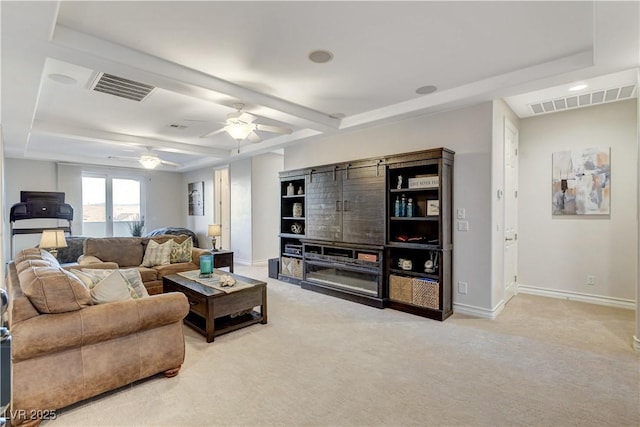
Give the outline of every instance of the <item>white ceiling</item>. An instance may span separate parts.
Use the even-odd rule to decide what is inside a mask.
[[[639,2],[392,2],[256,2],[154,1],[20,2],[2,1],[1,111],[5,156],[115,166],[140,167],[136,161],[113,160],[108,157],[138,157],[149,148],[164,160],[180,163],[181,167],[159,166],[165,170],[185,171],[218,164],[308,141],[319,135],[337,133],[504,97],[520,118],[532,115],[531,104],[568,97],[568,88],[577,82],[589,83],[588,91],[636,84],[640,63]],[[289,127],[294,131],[289,136],[260,132],[262,143],[236,142],[224,132],[203,139],[202,135],[217,130],[239,102],[257,118],[258,123]],[[90,87],[101,71],[156,87],[147,98],[138,102],[94,91]],[[307,55],[316,48],[332,51],[334,59],[322,65],[311,62]],[[434,84],[439,90],[427,95],[416,94],[417,87]],[[76,83],[64,84],[49,77],[56,74],[72,77]]]

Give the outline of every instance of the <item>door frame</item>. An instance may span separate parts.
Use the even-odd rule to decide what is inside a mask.
[[[519,132],[517,126],[506,117],[504,117],[503,130],[503,172],[504,184],[503,221],[503,301],[506,305],[512,297],[518,293],[518,284],[517,280],[518,272],[518,194],[518,168]],[[510,174],[507,170],[510,163],[506,157],[511,155],[511,147],[508,147],[509,143],[507,137],[508,133],[513,134],[515,139],[515,152],[511,161],[515,162],[515,181],[513,186],[515,193],[511,195],[508,194],[510,188],[508,181]],[[508,239],[514,239],[509,246],[511,251],[516,251],[513,260],[514,264],[512,271],[507,264],[509,258],[506,256]],[[507,224],[515,223],[515,231],[512,236],[508,236]],[[511,222],[506,219],[511,210],[515,216]],[[512,276],[514,272],[515,278],[512,282]],[[513,205],[509,202],[511,196]]]

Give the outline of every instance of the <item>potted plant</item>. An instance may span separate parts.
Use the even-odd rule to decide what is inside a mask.
[[[136,219],[129,222],[128,225],[130,232],[133,237],[140,237],[142,236],[142,232],[144,228],[144,219]]]

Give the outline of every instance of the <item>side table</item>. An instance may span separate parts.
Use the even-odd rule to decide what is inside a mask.
[[[233,251],[223,250],[211,251],[213,258],[213,267],[217,269],[217,268],[221,268],[228,267],[231,274],[234,270]]]

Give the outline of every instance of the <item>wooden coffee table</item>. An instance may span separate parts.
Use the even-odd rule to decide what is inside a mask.
[[[224,271],[216,270],[221,273],[230,275],[237,281],[254,285],[239,290],[227,293],[176,274],[163,277],[163,292],[181,292],[187,296],[190,306],[190,310],[184,321],[188,325],[206,337],[207,342],[213,342],[215,337],[256,323],[267,324],[267,301],[266,282],[228,273]],[[259,311],[255,311],[255,307],[260,307]]]

